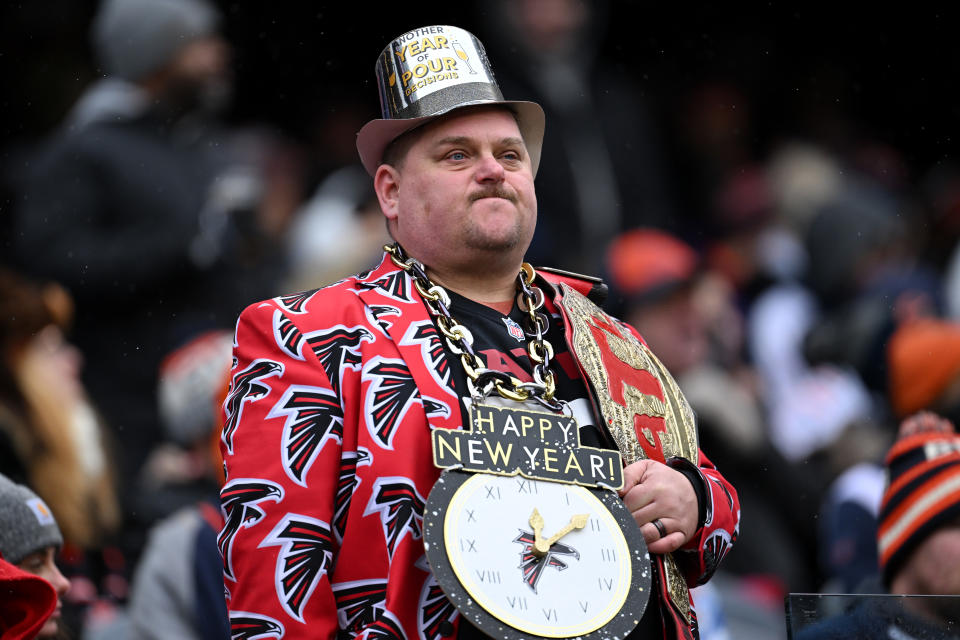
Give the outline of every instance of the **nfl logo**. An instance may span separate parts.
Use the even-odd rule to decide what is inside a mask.
[[[524,341],[524,334],[522,329],[518,323],[508,317],[503,317],[502,319],[506,327],[509,334],[519,342]]]

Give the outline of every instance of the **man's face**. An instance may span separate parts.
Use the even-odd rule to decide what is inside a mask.
[[[531,240],[536,220],[536,203],[530,159],[513,115],[501,107],[466,110],[426,126],[409,149],[399,168],[382,166],[377,174],[378,196],[394,237],[412,255],[436,270],[475,269],[478,264],[519,264]],[[385,171],[392,172],[394,188],[381,189],[381,174]]]
[[[230,47],[224,39],[214,34],[197,38],[184,45],[165,68],[166,80],[165,96],[187,110],[198,108],[213,113],[223,109],[229,101],[232,93],[232,77],[230,69]]]
[[[891,591],[927,595],[947,595],[960,596],[960,517],[950,523],[940,527],[926,538],[910,555],[907,561],[894,578]],[[942,620],[960,621],[960,603],[955,599],[932,599],[911,603]]]
[[[702,363],[708,352],[708,340],[701,310],[696,305],[694,289],[690,286],[680,289],[662,300],[629,310],[624,319],[638,330],[669,371],[676,375],[680,375]]]
[[[925,589],[920,593],[960,595],[960,519],[950,524],[941,527],[925,539],[911,556],[909,563],[916,572],[918,581]]]

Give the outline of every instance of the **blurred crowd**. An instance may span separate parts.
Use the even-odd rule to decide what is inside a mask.
[[[926,408],[958,424],[960,413],[960,165],[911,166],[898,150],[833,121],[830,136],[789,137],[755,144],[750,97],[730,81],[704,81],[667,120],[632,78],[606,63],[598,48],[608,17],[602,5],[572,0],[497,0],[471,28],[487,46],[505,96],[539,101],[548,115],[538,180],[539,222],[529,261],[604,277],[610,288],[607,309],[636,327],[676,378],[697,413],[701,445],[738,490],[743,507],[741,537],[713,582],[695,591],[705,638],[784,638],[783,599],[788,592],[867,592],[878,585],[877,526],[885,483],[884,460],[903,418]],[[99,72],[56,130],[29,152],[28,170],[5,171],[4,182],[18,197],[0,225],[9,234],[0,259],[0,473],[47,505],[60,529],[47,546],[57,551],[57,624],[74,638],[228,638],[222,588],[216,538],[219,527],[218,407],[225,393],[234,320],[246,303],[327,284],[371,265],[387,236],[370,181],[353,153],[334,146],[318,149],[267,126],[227,126],[220,116],[232,97],[231,46],[220,33],[221,14],[202,0],[102,0],[90,29]],[[325,140],[351,139],[359,120],[347,106],[326,121]]]

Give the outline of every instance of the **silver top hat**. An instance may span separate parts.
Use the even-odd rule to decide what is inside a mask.
[[[464,29],[445,25],[435,25],[414,29],[396,38],[382,51],[375,68],[380,98],[382,118],[371,120],[357,134],[357,148],[364,167],[371,176],[375,174],[387,145],[402,134],[440,116],[463,107],[495,104],[504,105],[515,113],[520,131],[529,152],[534,176],[539,165],[545,120],[542,108],[534,102],[504,100],[483,47],[477,38]]]

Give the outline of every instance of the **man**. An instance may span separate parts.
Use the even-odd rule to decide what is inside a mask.
[[[103,0],[92,23],[91,34],[97,61],[105,76],[90,86],[34,162],[17,212],[17,258],[25,272],[59,281],[70,290],[77,307],[73,339],[85,356],[84,381],[118,443],[121,483],[128,513],[144,514],[135,481],[161,435],[156,401],[157,375],[163,356],[204,330],[228,327],[242,305],[269,293],[273,275],[265,248],[271,236],[261,216],[265,179],[253,159],[239,156],[235,137],[222,130],[215,118],[230,94],[229,46],[218,32],[219,14],[206,0]]]
[[[877,537],[879,560],[884,583],[892,593],[960,595],[960,439],[949,421],[927,412],[923,412],[902,423],[897,442],[891,447],[886,460],[889,480],[881,504]],[[939,599],[919,600],[916,612],[922,617],[943,623],[949,620],[955,629],[960,620],[960,599],[954,598],[941,605]]]
[[[130,590],[129,605],[130,636],[142,639],[224,640],[230,637],[223,593],[222,564],[215,540],[224,522],[218,506],[221,467],[219,453],[213,446],[221,424],[217,407],[223,401],[233,338],[229,331],[215,331],[199,336],[167,357],[162,368],[158,393],[164,430],[168,440],[180,446],[185,463],[152,488],[158,493],[169,496],[162,502],[181,503],[189,497],[192,501],[159,521],[149,530]]]
[[[610,32],[614,3],[573,0],[498,0],[477,5],[476,17],[484,26],[484,39],[497,62],[497,83],[508,96],[524,96],[541,104],[550,123],[550,136],[537,179],[540,210],[551,214],[541,218],[526,257],[555,266],[592,273],[601,267],[604,246],[620,231],[640,224],[661,227],[672,226],[677,217],[669,187],[666,157],[660,140],[652,93],[642,91],[626,68],[613,62],[603,51],[604,35]]]
[[[920,596],[910,598],[867,596],[849,614],[808,627],[795,637],[804,639],[895,638],[906,640],[925,638],[949,640],[956,637],[960,618],[960,439],[951,422],[934,413],[923,411],[908,417],[901,423],[897,439],[885,458],[887,482],[880,505],[876,542],[883,590],[892,595]]]
[[[905,420],[904,425],[956,423],[960,417],[960,398],[956,392],[960,387],[960,325],[947,319],[904,314],[888,340],[884,341],[887,378],[888,403],[895,417]],[[882,453],[872,458],[849,467],[832,482],[821,510],[820,521],[822,557],[827,577],[841,586],[843,592],[864,592],[880,581],[876,532],[880,507],[888,473],[883,464]],[[860,447],[862,454],[873,447]]]
[[[537,275],[522,261],[538,216],[533,183],[543,132],[543,113],[535,103],[505,102],[492,78],[482,46],[470,33],[447,25],[411,30],[388,45],[376,66],[385,118],[371,121],[358,133],[358,148],[395,242],[375,269],[323,289],[253,304],[239,317],[222,444],[227,478],[221,496],[227,522],[219,538],[233,632],[254,637],[333,637],[339,634],[414,639],[480,635],[444,595],[425,560],[422,528],[425,502],[441,471],[431,463],[431,429],[461,429],[467,422],[467,405],[503,397],[539,410],[554,408],[578,419],[582,445],[628,448],[632,463],[624,470],[623,499],[654,555],[655,592],[637,629],[645,637],[693,638],[697,630],[687,587],[707,579],[735,538],[739,509],[735,492],[697,450],[690,411],[667,373],[658,377],[652,358],[630,330],[602,313],[586,298],[600,283],[571,276]],[[588,337],[580,352],[565,344],[565,331],[590,332],[592,321],[606,348]],[[622,355],[581,373],[583,364],[611,357],[614,343]],[[586,383],[605,388],[591,399]],[[600,419],[609,420],[610,429],[597,428]]]

